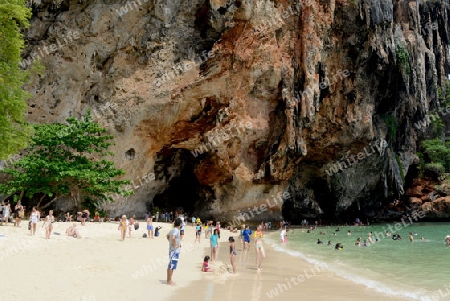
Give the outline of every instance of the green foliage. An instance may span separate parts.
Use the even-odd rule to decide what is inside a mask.
[[[387,138],[391,142],[396,140],[397,127],[398,125],[396,117],[392,115],[383,115],[381,117],[385,123],[388,129]]]
[[[434,138],[440,138],[444,132],[445,126],[444,122],[438,114],[433,113],[432,115],[431,113],[430,120],[431,125],[430,128],[430,136]]]
[[[450,80],[448,79],[446,79],[444,85],[444,89],[442,89],[439,85],[437,88],[438,94],[438,98],[441,105],[442,106],[446,106],[444,107],[450,106]]]
[[[432,178],[438,179],[445,171],[445,170],[444,166],[440,163],[428,163],[426,164],[425,164],[423,169],[424,175],[434,177]]]
[[[398,154],[395,154],[396,159],[400,172],[401,177],[403,182],[405,182],[405,177],[402,164],[400,158]]]
[[[434,139],[430,140],[426,140],[421,143],[422,152],[420,158],[421,156],[421,161],[422,165],[431,164],[438,164],[443,167],[443,171],[448,172],[450,171],[450,146],[448,142],[446,143],[439,139]],[[426,166],[422,166],[425,168],[426,170]],[[434,167],[430,165],[429,167]]]
[[[23,190],[30,199],[35,195],[52,197],[65,196],[70,196],[76,205],[80,205],[84,198],[88,201],[100,200],[113,200],[108,196],[109,192],[129,196],[133,191],[123,189],[121,185],[130,184],[128,180],[113,180],[113,178],[125,174],[124,170],[114,169],[114,163],[104,159],[107,150],[114,136],[105,135],[106,130],[93,121],[89,112],[79,120],[72,118],[67,119],[68,125],[60,124],[46,124],[34,126],[35,132],[28,149],[27,154],[13,164],[13,168],[7,168],[3,171],[11,176],[11,180],[4,184],[0,184],[0,192],[9,195]]]
[[[411,70],[410,69],[409,58],[409,54],[405,47],[399,44],[398,44],[396,49],[396,53],[397,63],[405,70],[407,74],[410,74]]]
[[[26,147],[26,145],[32,132],[32,128],[24,122],[24,115],[27,109],[26,99],[31,96],[22,87],[28,79],[28,72],[21,70],[19,66],[21,59],[21,53],[24,48],[24,41],[20,29],[29,27],[29,20],[31,16],[31,10],[25,6],[25,0],[0,0],[0,159],[6,159],[10,154],[17,153],[19,149]]]

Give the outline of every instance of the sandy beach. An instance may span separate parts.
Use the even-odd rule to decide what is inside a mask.
[[[210,264],[217,270],[212,273],[204,273],[200,271],[203,257],[209,254],[209,240],[204,239],[204,233],[200,244],[195,242],[194,228],[188,225],[183,239],[179,265],[173,276],[176,286],[166,286],[166,276],[168,244],[165,236],[172,226],[166,223],[154,223],[155,226],[162,226],[161,235],[153,239],[142,238],[142,234],[146,233],[145,224],[141,221],[139,230],[133,232],[133,237],[121,242],[117,222],[103,223],[87,223],[85,227],[78,224],[83,239],[76,239],[65,235],[65,230],[71,223],[55,223],[53,232],[61,235],[52,235],[50,240],[44,239],[45,234],[40,221],[36,236],[30,236],[27,226],[27,222],[23,221],[20,229],[11,225],[0,227],[0,260],[2,275],[0,285],[0,301],[43,300],[47,301],[74,300],[80,301],[127,300],[179,300],[187,296],[200,300],[268,300],[280,298],[287,300],[296,300],[300,297],[307,300],[385,300],[386,296],[341,278],[322,268],[313,266],[305,261],[274,250],[270,245],[265,245],[267,255],[262,272],[257,272],[255,266],[255,252],[253,244],[246,258],[237,243],[237,274],[234,275],[225,270],[229,263],[227,238],[232,235],[237,238],[238,234],[223,230],[222,234],[219,260]],[[278,296],[269,297],[270,292],[278,287]],[[290,277],[297,277],[296,282],[292,281]]]

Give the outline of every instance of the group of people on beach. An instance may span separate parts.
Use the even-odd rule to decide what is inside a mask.
[[[24,218],[25,210],[25,206],[22,206],[21,202],[19,200],[14,207],[14,211],[12,212],[11,206],[9,202],[3,202],[3,200],[0,204],[0,225],[3,225],[8,226],[8,224],[11,218],[14,220],[14,226],[20,227],[20,223],[22,218]]]
[[[241,249],[244,253],[244,256],[247,255],[250,249],[250,244],[252,233],[255,240],[256,260],[256,265],[257,271],[262,271],[262,263],[265,257],[265,253],[262,241],[264,237],[263,232],[264,226],[260,224],[254,234],[248,225],[242,225],[240,231],[239,238],[241,245]],[[205,256],[204,261],[201,271],[208,272],[212,271],[208,264],[209,260],[217,260],[219,251],[220,227],[220,222],[217,222],[213,233],[210,237],[210,242],[211,252],[210,256]],[[235,239],[232,235],[228,238],[229,246],[229,256],[233,274],[237,273],[236,272],[236,266],[235,262],[237,253],[236,252],[236,244]]]

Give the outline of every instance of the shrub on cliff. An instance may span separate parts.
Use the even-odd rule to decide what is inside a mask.
[[[122,170],[114,168],[114,163],[103,158],[108,155],[107,150],[113,137],[105,134],[106,130],[93,121],[90,111],[79,120],[72,117],[66,120],[68,124],[43,124],[34,126],[35,133],[31,140],[30,145],[25,155],[13,164],[13,168],[7,168],[3,171],[10,175],[11,179],[7,182],[0,185],[0,193],[9,195],[24,192],[27,197],[32,198],[36,195],[40,197],[38,208],[43,200],[45,204],[41,209],[47,207],[60,196],[70,196],[75,206],[79,206],[84,199],[95,201],[99,199],[112,200],[108,193],[118,193],[122,195],[129,195],[133,192],[122,188],[122,186],[131,182],[126,180],[112,180],[116,177],[126,173]],[[52,201],[48,199],[54,197]]]
[[[432,178],[436,180],[438,180],[444,172],[445,171],[443,166],[439,163],[427,163],[429,164],[425,164],[423,170],[424,176]]]
[[[19,64],[21,60],[21,53],[24,47],[24,41],[21,32],[21,28],[25,28],[29,26],[29,19],[31,16],[31,10],[25,6],[24,0],[0,0],[0,159],[6,159],[11,154],[18,152],[18,150],[26,146],[28,140],[31,133],[31,127],[25,123],[24,118],[27,109],[27,105],[25,101],[30,95],[22,88],[27,80],[28,73],[20,69]]]

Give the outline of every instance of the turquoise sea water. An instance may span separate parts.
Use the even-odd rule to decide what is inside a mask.
[[[386,224],[367,226],[340,226],[340,231],[333,236],[333,232],[339,227],[334,226],[329,229],[320,227],[310,233],[305,230],[297,229],[288,231],[287,244],[281,244],[278,231],[268,236],[267,242],[274,246],[276,250],[301,257],[312,263],[325,262],[329,269],[340,276],[386,294],[406,297],[412,300],[450,300],[450,248],[445,245],[444,240],[446,235],[450,235],[450,224],[437,223],[415,223],[404,227],[398,232],[404,239],[395,241],[390,237],[380,237],[380,241],[375,243],[376,236],[372,236],[374,243],[367,246],[355,246],[356,239],[361,236],[361,243],[368,238],[368,233],[373,232],[385,233]],[[334,247],[339,241],[345,248],[340,251],[335,251]],[[414,242],[409,242],[408,232],[413,232]],[[326,245],[329,240],[333,243],[330,247]],[[316,244],[319,237],[323,244]],[[320,231],[325,231],[327,235],[321,235]],[[352,234],[347,236],[348,229]],[[424,240],[420,240],[423,235]]]

